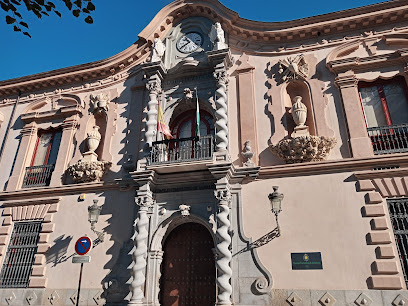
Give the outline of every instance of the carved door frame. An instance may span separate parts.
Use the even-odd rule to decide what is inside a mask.
[[[160,288],[161,266],[163,255],[163,243],[172,230],[178,226],[185,223],[197,223],[205,227],[211,235],[215,248],[216,242],[215,232],[213,230],[214,223],[212,224],[206,220],[200,218],[199,216],[191,215],[183,217],[179,215],[175,216],[173,215],[163,221],[158,225],[156,230],[153,235],[148,252],[146,276],[146,288],[145,292],[148,303],[152,305],[160,305],[159,298]]]

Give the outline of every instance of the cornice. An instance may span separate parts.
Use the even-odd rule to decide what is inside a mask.
[[[365,171],[371,173],[376,173],[380,170],[373,170],[373,168],[396,166],[408,166],[408,153],[385,155],[363,158],[350,158],[339,160],[329,160],[317,162],[290,164],[266,167],[261,167],[258,178],[259,179],[277,178],[299,176],[315,175],[336,173],[345,172]]]
[[[343,38],[348,33],[355,33],[357,28],[361,31],[405,21],[408,17],[408,4],[406,0],[395,0],[358,8],[290,21],[282,22],[266,22],[252,21],[239,17],[238,13],[227,8],[217,0],[176,0],[160,10],[150,23],[138,34],[139,40],[130,47],[120,53],[106,59],[89,63],[4,81],[0,81],[0,97],[4,97],[16,95],[20,92],[27,93],[52,87],[65,86],[69,84],[78,84],[110,76],[114,77],[119,73],[137,65],[144,61],[150,52],[151,45],[155,37],[163,38],[174,24],[185,18],[193,16],[203,16],[215,21],[221,22],[225,31],[229,34],[231,48],[261,53],[296,52],[300,48],[291,48],[280,47],[285,43],[301,43],[302,41],[315,39],[316,43],[309,44],[306,49],[326,47],[328,43],[339,44],[343,39],[326,40],[322,38],[332,34],[338,37],[344,33]],[[322,44],[316,42],[322,40]]]
[[[55,196],[70,195],[74,194],[99,192],[109,190],[120,189],[120,186],[114,182],[97,182],[76,184],[59,186],[53,186],[33,188],[22,189],[13,191],[8,191],[0,192],[0,201],[6,201],[26,199],[41,198],[49,197],[50,195]]]

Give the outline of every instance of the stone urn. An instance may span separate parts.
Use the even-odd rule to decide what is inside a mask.
[[[292,114],[293,119],[297,126],[304,126],[307,118],[307,109],[306,105],[302,103],[302,97],[300,96],[295,96],[293,100],[294,103],[291,108]]]
[[[100,143],[101,138],[101,134],[99,132],[99,126],[94,126],[92,131],[87,134],[87,138],[86,140],[88,148],[90,152],[95,152],[95,151],[98,147]]]

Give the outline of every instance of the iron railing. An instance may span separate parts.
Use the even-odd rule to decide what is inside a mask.
[[[388,199],[387,201],[392,227],[393,227],[394,235],[400,259],[405,281],[408,286],[408,278],[407,274],[408,270],[408,210],[408,198],[402,198],[400,199]]]
[[[54,169],[55,164],[50,164],[52,165],[45,165],[29,167],[26,167],[26,170],[22,186],[22,188],[39,187],[44,186],[48,186],[50,182],[51,176]]]
[[[214,138],[211,136],[195,137],[165,140],[153,142],[149,160],[150,164],[156,164],[177,162],[198,160],[211,159],[214,151]]]
[[[388,126],[376,127],[367,128],[368,134],[371,140],[375,154],[399,153],[404,152],[408,152],[408,124],[402,124],[398,125],[392,125]]]
[[[42,222],[40,221],[32,221],[28,222],[15,222],[13,230],[3,265],[0,276],[0,288],[26,288],[28,287],[35,255],[37,251],[37,245]]]

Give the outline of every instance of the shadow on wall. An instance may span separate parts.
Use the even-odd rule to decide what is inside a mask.
[[[55,243],[51,247],[46,253],[45,255],[46,259],[46,263],[48,264],[52,263],[53,268],[54,267],[61,263],[68,261],[69,259],[75,255],[74,253],[68,256],[69,257],[66,256],[68,247],[71,242],[73,237],[72,236],[68,236],[64,237],[66,235],[61,235],[53,241]]]
[[[272,231],[268,233],[256,240],[250,243],[244,248],[237,252],[238,253],[233,254],[233,257],[238,255],[252,250],[258,248],[267,244],[271,241],[277,237],[279,232],[277,227],[272,230]]]

